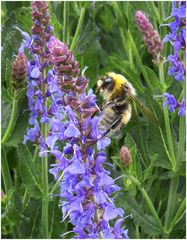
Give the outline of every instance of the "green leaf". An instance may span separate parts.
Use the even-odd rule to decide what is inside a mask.
[[[144,68],[146,72],[148,77],[150,80],[151,84],[155,90],[155,92],[159,92],[160,94],[161,89],[161,85],[157,75],[150,67],[144,65]]]
[[[31,15],[31,9],[27,7],[23,7],[19,8],[16,12],[16,18],[18,22],[19,24],[20,22],[20,29],[22,29],[27,32],[30,33],[31,31],[31,27],[33,23]]]
[[[22,141],[23,143],[24,135],[26,135],[27,129],[28,127],[29,111],[26,111],[27,103],[27,102],[28,101],[24,102],[24,98],[21,102],[20,100],[20,108],[19,113],[15,127],[11,137],[6,144],[8,146],[12,146],[17,147]]]
[[[152,173],[155,166],[153,165],[155,165],[155,161],[157,161],[158,155],[159,154],[153,154],[155,155],[151,156],[150,161],[150,163],[147,169],[144,170],[143,175],[143,181],[145,181],[150,178],[152,177]]]
[[[16,192],[14,187],[12,187],[9,191],[7,195],[6,196],[6,200],[5,200],[3,205],[2,206],[2,224],[5,228],[6,225],[12,226],[11,227],[19,224],[22,218],[22,209],[21,200],[21,196],[17,193]]]
[[[32,157],[30,152],[26,145],[22,144],[19,144],[17,150],[17,151],[19,162],[20,175],[23,181],[25,187],[28,192],[33,198],[37,199],[42,197],[41,190],[38,179],[38,174],[37,174],[34,162],[32,161]]]
[[[134,174],[141,182],[142,178],[142,169],[141,165],[137,156],[137,147],[135,142],[132,136],[128,133],[127,134],[124,142],[126,147],[128,147],[129,150],[131,154],[132,160],[132,174]]]
[[[7,88],[10,86],[10,82],[12,57],[14,54],[17,54],[20,43],[21,38],[20,37],[20,33],[17,32],[14,27],[16,24],[16,17],[14,12],[12,12],[2,27],[2,54],[1,56],[3,60],[1,64],[1,68],[2,70],[1,74],[2,78],[2,82]]]
[[[67,228],[67,222],[62,222],[62,212],[59,206],[58,198],[54,198],[54,200],[49,203],[49,212],[50,220],[49,218],[50,234],[50,238],[56,238],[56,239],[60,238],[60,236],[68,231]]]
[[[171,169],[171,166],[170,161],[166,152],[165,146],[164,145],[163,140],[160,133],[159,128],[153,128],[152,126],[148,126],[147,129],[147,141],[146,145],[148,154],[150,158],[154,155],[157,154],[157,161],[154,161],[154,166],[163,167],[161,168]]]
[[[134,223],[140,225],[143,232],[144,233],[150,234],[150,230],[151,228],[151,233],[157,235],[161,233],[159,227],[158,229],[157,224],[154,218],[146,213],[147,207],[146,203],[145,202],[142,206],[140,203],[141,202],[137,202],[134,196],[129,193],[127,193],[125,194],[119,198],[119,205],[124,206],[123,208],[126,209],[132,213]],[[123,200],[124,198],[125,200],[125,201]]]
[[[23,212],[24,217],[24,221],[21,223],[20,228],[21,238],[28,239],[36,239],[40,238],[41,234],[41,209],[42,203],[40,200],[36,200],[32,198],[30,198],[30,200]]]
[[[2,112],[1,119],[2,117],[1,122],[1,132],[2,136],[3,136],[7,128],[9,121],[11,113],[11,108],[12,106],[10,102],[3,96],[1,103],[1,109],[3,110]]]

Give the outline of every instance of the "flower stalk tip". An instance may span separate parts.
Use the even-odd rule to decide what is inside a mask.
[[[11,80],[11,87],[12,93],[14,96],[16,95],[22,90],[26,87],[26,78],[28,63],[28,61],[24,53],[19,53],[16,58],[12,65]]]
[[[120,155],[121,163],[126,167],[128,167],[132,162],[132,158],[129,150],[126,146],[122,146],[120,150]]]

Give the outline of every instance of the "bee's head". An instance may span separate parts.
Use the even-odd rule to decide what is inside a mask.
[[[98,78],[97,85],[98,88],[97,92],[101,93],[102,95],[107,92],[111,92],[109,91],[113,90],[114,84],[113,78],[108,76],[107,74],[106,76],[105,76]]]

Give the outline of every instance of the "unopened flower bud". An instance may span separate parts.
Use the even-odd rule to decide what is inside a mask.
[[[158,33],[154,30],[152,24],[150,23],[148,18],[140,11],[136,11],[135,17],[137,25],[143,36],[144,43],[147,45],[147,51],[151,54],[152,54],[154,58],[153,61],[155,64],[158,63],[161,57],[161,55],[160,54],[163,48],[163,44],[160,38]]]
[[[11,80],[12,80],[11,84],[12,90],[13,95],[17,93],[24,88],[25,88],[26,84],[26,80],[27,66],[28,62],[26,57],[24,53],[19,53],[12,65]]]
[[[120,150],[120,155],[121,163],[126,167],[130,165],[132,161],[131,155],[129,149],[127,147],[123,146],[122,146]]]
[[[54,66],[55,71],[58,77],[57,81],[60,88],[63,88],[63,90],[67,89],[72,88],[73,85],[77,86],[76,85],[77,78],[80,71],[78,62],[75,60],[73,55],[71,51],[70,51],[65,43],[63,43],[57,39],[52,39],[49,44],[50,59]]]

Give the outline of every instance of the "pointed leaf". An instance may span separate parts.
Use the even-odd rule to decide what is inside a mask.
[[[19,160],[19,164],[20,174],[26,189],[30,195],[31,196],[34,198],[41,198],[41,189],[38,182],[37,174],[34,162],[32,161],[32,157],[30,152],[26,145],[22,144],[19,144],[17,150],[17,152]]]

